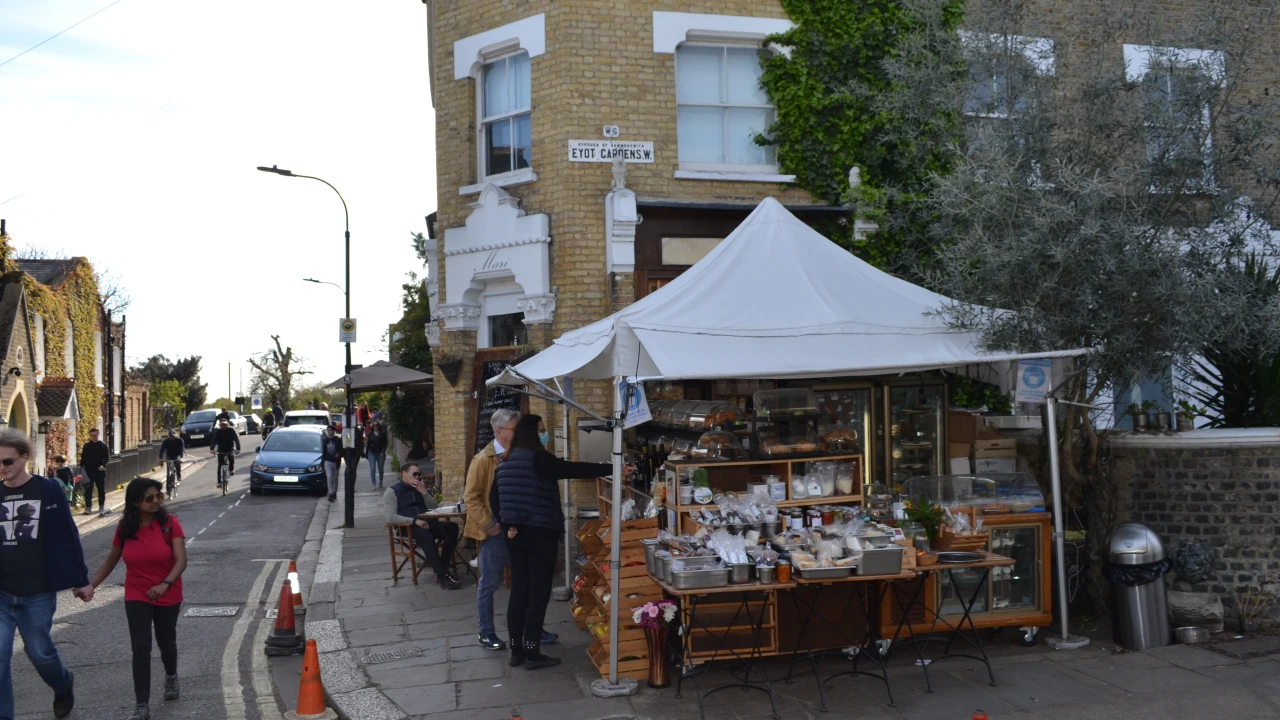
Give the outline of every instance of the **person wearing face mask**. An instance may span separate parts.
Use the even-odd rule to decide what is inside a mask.
[[[538,428],[538,438],[543,447],[550,450],[550,435],[544,423],[539,423]]]

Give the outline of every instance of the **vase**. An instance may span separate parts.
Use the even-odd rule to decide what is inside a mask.
[[[649,668],[648,687],[653,688],[663,688],[669,686],[669,681],[666,656],[667,648],[668,628],[663,627],[645,629],[649,658]]]

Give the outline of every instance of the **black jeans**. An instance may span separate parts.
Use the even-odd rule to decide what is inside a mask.
[[[105,508],[106,480],[106,472],[102,471],[85,469],[82,484],[84,489],[85,507],[86,511],[90,510],[92,506],[94,488],[97,487],[98,497],[98,506],[100,511]]]
[[[457,525],[451,522],[443,522],[432,519],[427,519],[428,528],[424,528],[414,525],[412,529],[415,546],[420,549],[438,578],[442,578],[446,572],[451,571],[453,558],[459,537],[459,529]],[[444,550],[443,557],[437,550],[436,540],[443,540]]]
[[[507,543],[511,573],[511,587],[507,612],[508,631],[512,640],[523,638],[526,643],[538,642],[541,636],[546,610],[550,597],[560,537],[560,531],[528,526],[518,526],[516,538],[507,538]]]
[[[166,675],[177,675],[176,625],[180,612],[180,604],[169,606],[157,606],[144,601],[125,601],[125,607],[132,648],[132,669],[135,693],[137,703],[150,703],[152,625]]]

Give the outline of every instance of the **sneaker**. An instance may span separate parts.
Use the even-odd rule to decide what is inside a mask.
[[[443,589],[450,590],[456,590],[460,588],[460,582],[450,574],[446,573],[445,575],[437,578],[439,584]]]
[[[499,639],[495,635],[491,634],[488,635],[482,634],[478,636],[478,644],[482,647],[486,649],[497,651],[505,650],[507,645]]]
[[[548,632],[544,630],[541,634],[540,639],[540,645],[547,645],[557,643],[559,638],[558,634]]]
[[[332,503],[333,502],[335,502],[336,498],[336,494],[330,494],[328,497],[328,501]]]
[[[526,643],[525,660],[524,666],[526,670],[538,670],[556,666],[561,664],[561,658],[543,655],[540,651],[539,643]]]
[[[179,681],[177,675],[174,675],[165,677],[164,694],[163,699],[167,701],[179,699],[180,691]]]
[[[150,720],[149,704],[144,703],[138,703],[133,714],[129,720]]]
[[[470,567],[475,568],[479,568],[479,563],[478,558],[472,558],[469,562]]]
[[[108,509],[104,508],[100,508],[99,515],[100,516],[106,516],[112,512]]]
[[[69,677],[71,677],[71,682],[65,691],[56,695],[54,699],[53,706],[54,713],[56,718],[66,718],[72,711],[75,705],[74,692],[74,676],[69,672]]]
[[[511,653],[509,661],[509,666],[516,667],[525,663],[526,659],[526,652],[524,644],[522,640],[518,638],[512,638],[510,642],[510,647]]]
[[[87,508],[83,511],[83,515],[88,516],[90,516],[94,514],[90,508]]]

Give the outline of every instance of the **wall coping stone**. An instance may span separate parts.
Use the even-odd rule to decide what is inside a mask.
[[[1275,446],[1280,447],[1280,428],[1272,427],[1262,428],[1205,428],[1182,432],[1159,434],[1136,433],[1129,431],[1115,431],[1111,436],[1112,447],[1139,448],[1202,448],[1206,447],[1221,448]]]

